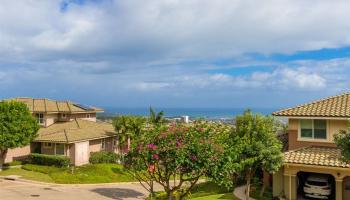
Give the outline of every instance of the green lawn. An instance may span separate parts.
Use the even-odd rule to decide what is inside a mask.
[[[240,200],[236,197],[232,195],[234,194],[230,193],[226,193],[224,194],[219,194],[204,196],[200,197],[190,198],[192,200]]]
[[[0,176],[16,175],[20,176],[25,179],[30,180],[36,181],[47,182],[51,183],[54,182],[52,178],[49,175],[38,172],[34,172],[25,170],[20,168],[13,168],[9,169],[6,169],[0,172]]]
[[[75,167],[74,169],[61,168],[28,164],[25,164],[22,168],[5,170],[2,172],[0,172],[0,176],[13,175],[17,175],[21,176],[25,179],[46,182],[50,182],[66,184],[76,184],[99,183],[125,182],[135,181],[126,171],[125,171],[121,165],[115,164],[99,164],[87,165],[79,167]]]
[[[257,200],[271,200],[273,195],[272,194],[272,188],[266,188],[264,193],[262,197],[260,196],[261,186],[262,185],[257,185],[256,184],[255,189],[250,195],[252,197]]]
[[[200,183],[194,186],[190,193],[190,194],[187,199],[194,200],[238,200],[238,198],[233,195],[232,192],[230,192],[224,188],[219,186],[216,184],[212,182],[203,182],[205,183]],[[164,192],[160,192],[156,194],[156,198],[153,198],[153,200],[167,200],[166,196]],[[150,200],[150,199],[151,198],[147,199]]]

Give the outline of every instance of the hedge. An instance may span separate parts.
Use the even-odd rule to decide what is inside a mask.
[[[32,164],[43,165],[48,166],[65,167],[69,166],[70,162],[70,160],[67,156],[51,155],[39,154],[33,153],[29,155],[29,162]]]
[[[90,154],[89,162],[92,164],[107,163],[115,163],[117,162],[119,157],[116,153],[110,152],[94,152]]]

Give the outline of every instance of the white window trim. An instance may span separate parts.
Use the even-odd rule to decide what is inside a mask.
[[[41,125],[45,125],[45,118],[44,113],[37,113],[38,123]],[[39,119],[42,119],[42,123],[40,122],[41,120]],[[41,116],[43,117],[40,117]]]
[[[330,142],[329,139],[329,120],[326,120],[326,138],[324,139],[316,138],[318,139],[312,138],[301,137],[301,120],[303,119],[299,119],[298,122],[298,141],[313,142]],[[316,119],[310,119],[308,120],[312,120],[312,129],[314,132],[314,120]],[[318,120],[317,118],[316,120]],[[324,120],[323,118],[322,120]]]

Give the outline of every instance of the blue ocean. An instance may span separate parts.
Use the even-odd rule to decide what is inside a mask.
[[[220,119],[231,118],[235,116],[243,113],[247,108],[160,108],[154,107],[154,110],[158,112],[160,111],[164,111],[166,117],[177,117],[186,115],[192,118]],[[142,108],[132,107],[128,108],[124,107],[122,108],[112,107],[105,107],[105,113],[102,115],[130,115],[149,116],[149,108]],[[279,110],[275,108],[249,108],[255,113],[259,113],[264,115],[268,115],[275,111]]]

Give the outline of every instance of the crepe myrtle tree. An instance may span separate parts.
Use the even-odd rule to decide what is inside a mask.
[[[11,149],[28,145],[37,135],[37,132],[40,128],[36,119],[32,115],[25,104],[20,102],[12,101],[1,101],[0,104],[0,172],[3,166],[8,149]]]
[[[130,170],[138,171],[139,175],[135,173],[137,180],[149,180],[146,184],[150,183],[150,181],[154,181],[161,185],[166,193],[169,200],[175,199],[175,194],[179,199],[184,199],[200,178],[208,173],[210,169],[215,163],[222,151],[219,145],[212,139],[215,132],[212,128],[205,123],[196,123],[192,125],[186,125],[172,124],[166,127],[160,126],[149,130],[149,132],[143,140],[139,140],[128,154],[126,158],[125,167]],[[153,188],[149,184],[147,188]]]
[[[251,180],[258,169],[261,169],[271,173],[276,172],[281,167],[283,155],[282,152],[282,144],[277,138],[274,129],[274,119],[271,117],[254,114],[248,109],[243,115],[236,117],[236,125],[231,134],[223,138],[226,141],[224,151],[218,162],[217,169],[213,168],[211,176],[220,184],[232,189],[235,184],[236,177],[240,176],[245,178],[247,188],[246,191],[246,195],[245,199],[249,200]],[[265,190],[263,186],[262,191]]]

